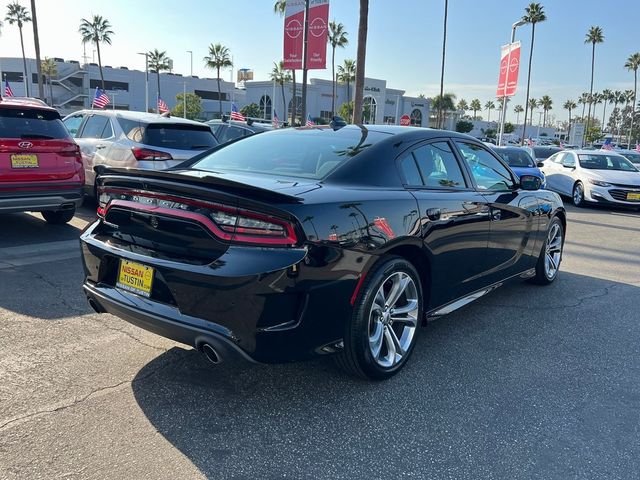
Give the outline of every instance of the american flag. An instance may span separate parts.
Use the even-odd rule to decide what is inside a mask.
[[[13,91],[12,90],[7,80],[5,78],[5,82],[4,95],[7,97],[14,97]]]
[[[606,138],[601,148],[603,150],[613,150],[612,140],[610,136],[609,138]]]
[[[230,118],[232,120],[240,121],[244,121],[246,120],[244,116],[238,111],[237,106],[233,103],[232,102],[232,106]]]
[[[161,114],[169,112],[169,110],[168,106],[164,100],[160,97],[158,97],[157,105],[158,111]]]
[[[636,146],[635,151],[640,152],[640,144],[636,144]]]
[[[308,127],[311,126],[315,126],[315,124],[312,119],[309,113],[306,120],[306,124],[304,124]]]
[[[110,102],[109,98],[105,92],[98,87],[96,87],[95,95],[93,101],[92,105],[94,108],[98,108],[102,109],[103,108],[110,103]]]
[[[273,114],[272,123],[272,124],[274,128],[279,128],[279,120],[276,112],[274,108]]]

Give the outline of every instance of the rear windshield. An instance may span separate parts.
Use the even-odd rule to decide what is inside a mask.
[[[322,179],[342,163],[384,138],[388,138],[388,134],[361,129],[344,128],[336,131],[328,129],[312,129],[308,130],[284,129],[251,136],[229,144],[213,152],[192,166],[197,169],[212,171],[235,171],[276,175],[314,179]]]
[[[622,155],[635,164],[640,164],[640,153],[623,153]]]
[[[163,123],[159,124],[151,124],[143,123],[133,120],[120,117],[117,119],[126,136],[133,141],[151,146],[169,149],[188,150],[206,150],[219,144],[208,125],[176,124]]]
[[[548,147],[534,147],[533,149],[535,155],[537,159],[547,159],[547,158],[561,150],[560,148]]]
[[[578,156],[581,167],[586,169],[601,170],[635,171],[637,170],[630,161],[620,155],[587,154],[579,154]]]
[[[4,108],[0,110],[0,138],[27,139],[64,139],[69,138],[69,134],[64,126],[58,113],[55,111],[32,109]]]
[[[534,161],[528,153],[523,150],[515,149],[496,149],[496,152],[507,162],[509,166],[514,167],[535,167]]]

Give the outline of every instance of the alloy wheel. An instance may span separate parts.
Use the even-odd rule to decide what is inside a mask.
[[[584,193],[583,186],[579,183],[575,185],[573,192],[573,199],[574,205],[578,206],[582,204],[584,197]]]
[[[562,253],[562,227],[557,223],[553,223],[548,233],[546,242],[545,265],[545,273],[548,279],[553,279],[556,275],[560,265]]]
[[[394,272],[383,281],[376,294],[369,315],[369,348],[374,361],[381,367],[390,368],[400,363],[409,350],[415,335],[418,322],[419,302],[418,291],[413,279],[406,272]]]

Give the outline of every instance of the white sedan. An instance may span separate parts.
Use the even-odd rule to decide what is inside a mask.
[[[631,162],[621,155],[611,151],[581,150],[566,150],[557,153],[545,160],[541,170],[545,173],[547,184],[546,188],[566,196],[570,196],[575,206],[582,206],[587,202],[592,202],[640,207],[640,172]]]

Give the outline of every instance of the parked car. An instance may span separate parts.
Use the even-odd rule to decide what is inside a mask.
[[[539,177],[542,182],[542,188],[546,188],[546,181],[544,173],[538,168],[543,165],[541,162],[536,163],[528,152],[524,149],[520,147],[504,147],[492,146],[493,150],[505,161],[518,176],[527,175],[533,175]]]
[[[88,194],[94,195],[96,174],[94,168],[98,166],[125,167],[159,170],[174,166],[204,150],[209,149],[219,144],[208,126],[202,123],[179,118],[141,112],[106,110],[82,110],[69,115],[62,120],[81,148],[86,180],[85,189]]]
[[[547,179],[547,188],[565,196],[570,196],[575,206],[582,206],[586,203],[592,202],[640,207],[640,171],[628,160],[623,156],[612,151],[600,150],[583,150],[564,151],[554,154],[545,161],[542,170],[545,174]]]
[[[233,140],[253,135],[258,133],[262,133],[273,130],[271,124],[251,122],[244,122],[228,120],[210,120],[212,121],[205,122],[210,126],[216,137],[221,144],[227,143]]]
[[[214,363],[233,358],[261,362],[283,362],[333,354],[348,372],[370,379],[385,379],[402,369],[414,348],[419,331],[426,318],[447,314],[509,281],[526,278],[545,285],[555,281],[561,260],[566,224],[565,210],[558,195],[540,188],[540,178],[525,174],[519,179],[500,158],[474,138],[453,132],[392,126],[346,126],[337,130],[327,127],[281,129],[253,136],[200,155],[169,171],[110,169],[99,177],[99,219],[85,230],[81,238],[85,270],[84,292],[96,312],[110,312],[138,326],[198,349]]]
[[[562,150],[561,148],[554,146],[539,146],[537,145],[532,147],[528,146],[521,147],[537,162],[535,163],[543,162],[552,155]]]
[[[82,188],[85,179],[79,148],[65,128],[58,112],[39,100],[27,98],[0,98],[0,213],[31,211],[40,213],[48,223],[57,224],[66,223],[72,219],[76,209],[82,202]]]
[[[626,158],[636,166],[636,168],[640,169],[640,152],[636,150],[630,150],[626,149],[628,150],[619,150],[615,152],[619,154]]]

